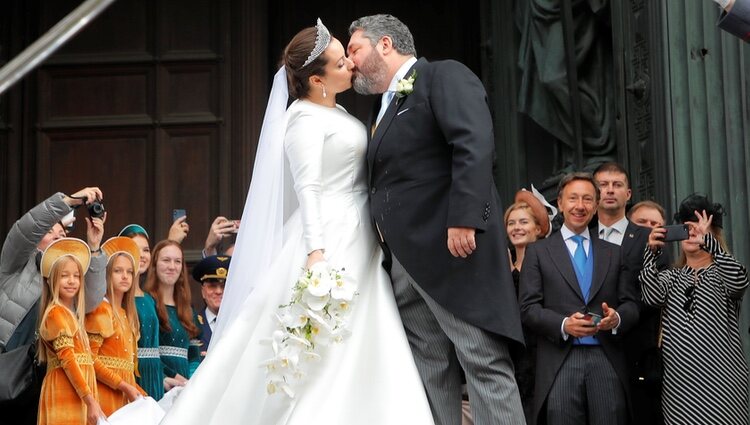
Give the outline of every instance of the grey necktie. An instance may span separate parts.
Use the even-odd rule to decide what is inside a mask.
[[[376,126],[378,125],[394,96],[396,92],[392,91],[386,91],[382,96],[381,102],[381,106],[376,120]]]

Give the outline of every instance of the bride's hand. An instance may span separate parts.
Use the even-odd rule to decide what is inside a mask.
[[[325,257],[323,251],[319,249],[315,250],[308,254],[308,256],[306,264],[306,269],[309,269],[308,270],[315,264],[322,261],[325,261]]]

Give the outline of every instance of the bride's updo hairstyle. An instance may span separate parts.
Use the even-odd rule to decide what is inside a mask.
[[[322,53],[308,64],[303,66],[313,50],[316,48],[317,27],[310,27],[302,30],[296,34],[286,47],[283,54],[282,61],[286,69],[289,92],[292,97],[297,98],[303,98],[307,96],[310,90],[309,78],[314,75],[323,76],[325,72],[324,68],[327,63],[327,60]]]

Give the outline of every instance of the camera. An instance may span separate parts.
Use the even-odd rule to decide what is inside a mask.
[[[106,211],[103,203],[98,199],[88,204],[86,204],[89,216],[92,218],[102,218]]]

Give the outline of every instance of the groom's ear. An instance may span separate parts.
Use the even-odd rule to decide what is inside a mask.
[[[386,35],[381,38],[383,53],[384,55],[394,50],[393,48],[393,44],[392,39],[390,36]]]

